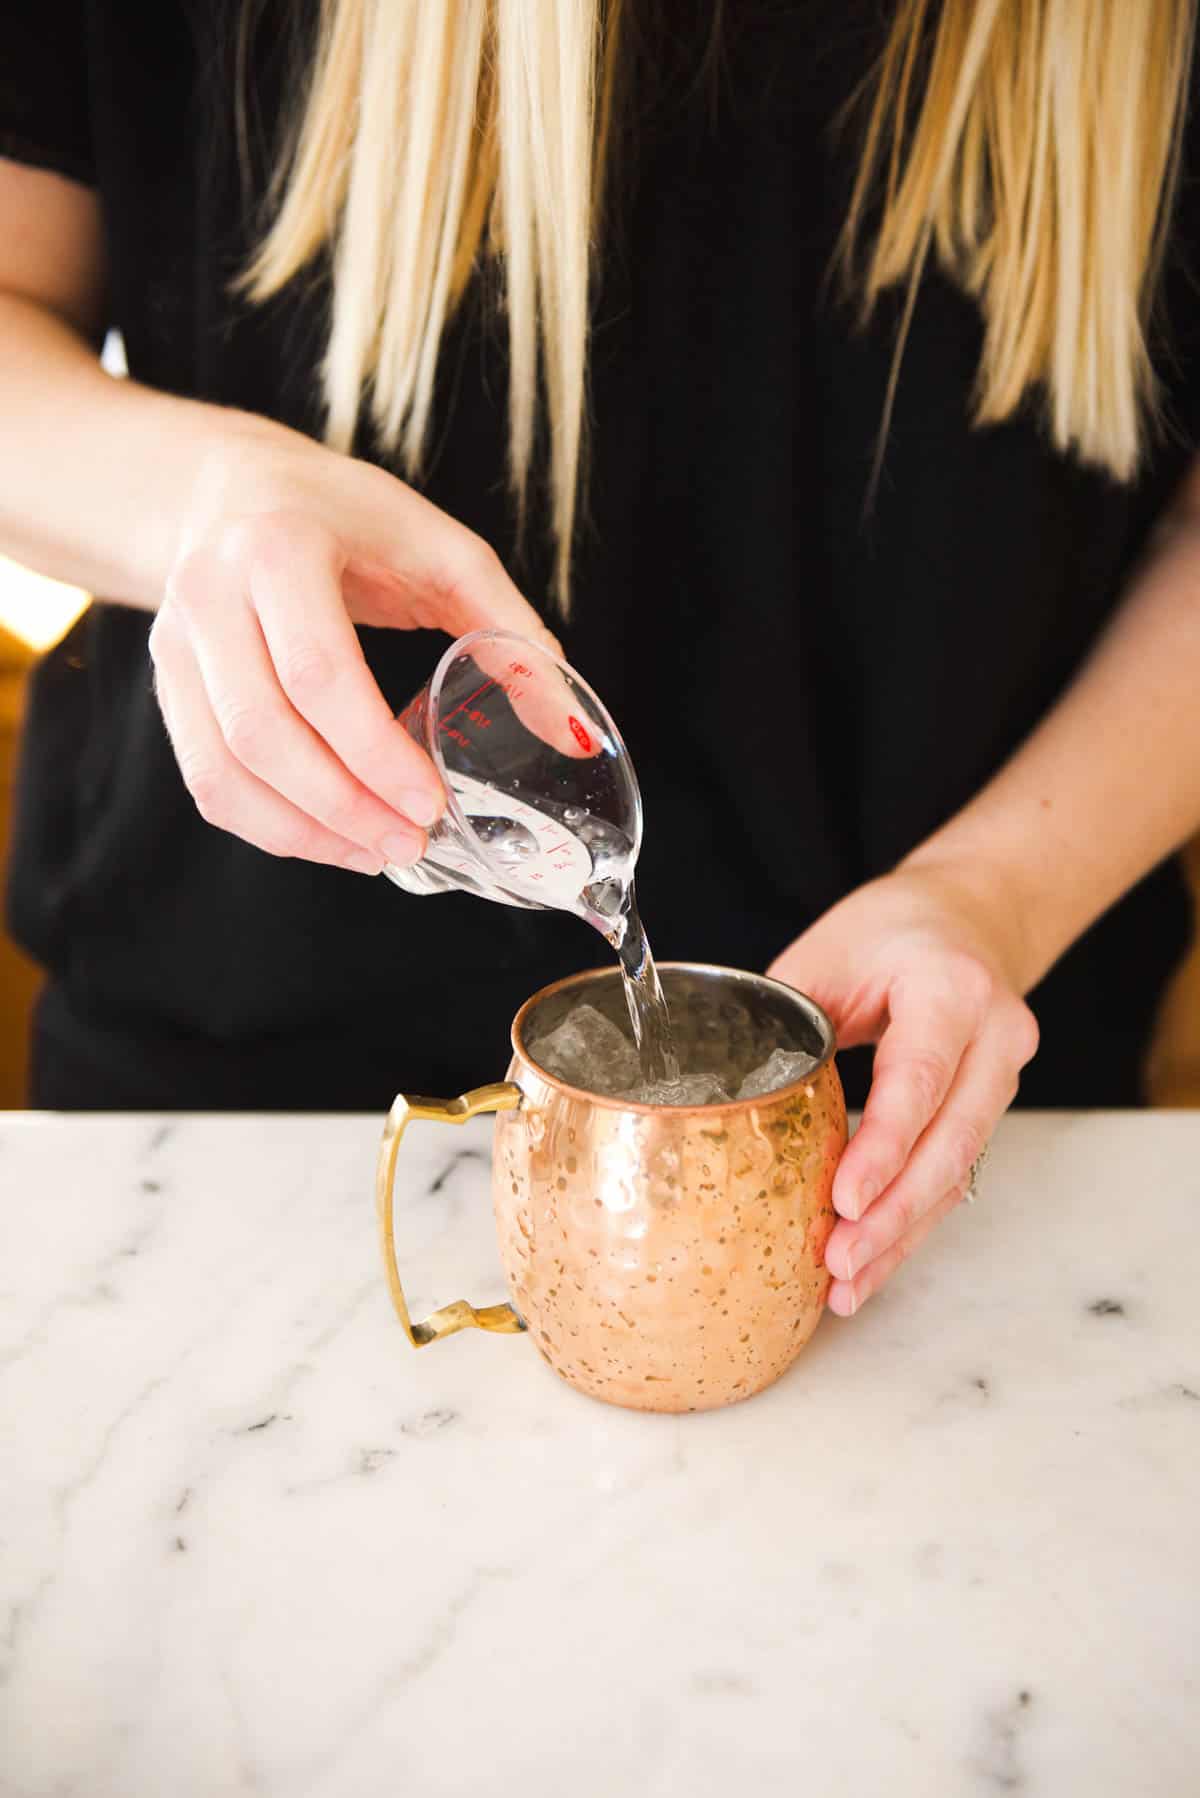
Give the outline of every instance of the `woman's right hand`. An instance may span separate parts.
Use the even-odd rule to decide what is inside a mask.
[[[353,624],[444,630],[453,637],[484,626],[515,630],[558,651],[559,646],[517,590],[489,545],[389,473],[268,422],[227,414],[223,435],[203,459],[150,639],[158,697],[184,781],[204,818],[274,855],[298,857],[374,874],[388,861],[401,866],[417,859],[445,800],[435,768],[394,716],[367,667]]]

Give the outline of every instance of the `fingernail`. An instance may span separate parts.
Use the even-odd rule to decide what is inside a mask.
[[[878,1197],[881,1189],[879,1183],[871,1178],[860,1185],[857,1196],[858,1211],[855,1215],[860,1218]]]
[[[414,834],[394,832],[384,837],[379,844],[381,852],[388,862],[397,867],[408,867],[419,860],[422,852],[421,840]]]
[[[880,1189],[879,1184],[872,1180],[868,1180],[856,1189],[839,1191],[835,1189],[833,1197],[835,1209],[840,1216],[850,1221],[858,1221],[869,1205],[878,1196]]]
[[[868,1244],[863,1243],[852,1247],[848,1252],[846,1260],[847,1272],[847,1281],[853,1281],[867,1264],[870,1258],[870,1249]]]
[[[365,850],[356,850],[345,857],[343,865],[346,869],[369,875],[377,875],[383,870],[380,856]]]
[[[433,795],[428,789],[405,789],[399,793],[401,811],[415,823],[424,828],[432,826],[442,814],[445,802],[442,794]]]

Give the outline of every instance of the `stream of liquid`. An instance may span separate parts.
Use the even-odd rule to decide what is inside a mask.
[[[578,838],[591,861],[590,877],[572,907],[602,934],[617,954],[643,1081],[648,1084],[677,1083],[681,1075],[667,1005],[637,904],[633,872],[635,857],[630,839],[615,826],[581,808],[565,807],[560,822]],[[492,829],[488,841],[514,866],[530,853],[529,846],[517,839],[514,831],[499,821],[501,827]]]
[[[680,1081],[680,1067],[673,1036],[669,1011],[637,905],[633,881],[630,877],[627,884],[621,881],[616,916],[603,933],[617,953],[634,1039],[639,1053],[642,1081],[648,1084],[674,1084]]]
[[[505,869],[514,887],[545,904],[546,888],[531,885],[529,873],[539,852],[538,823],[550,817],[572,834],[591,865],[585,885],[555,901],[578,913],[603,935],[617,954],[643,1082],[658,1087],[678,1084],[681,1075],[666,1002],[637,904],[633,875],[635,857],[631,841],[618,827],[580,807],[555,808],[543,799],[524,821],[510,814],[474,812],[467,819],[475,837]],[[542,865],[532,878],[543,881],[546,870]]]

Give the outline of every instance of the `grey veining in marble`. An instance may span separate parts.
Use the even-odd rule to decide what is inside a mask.
[[[1200,1776],[1200,1115],[1010,1117],[995,1142],[980,1203],[949,1220],[883,1296],[848,1324],[828,1317],[792,1373],[765,1395],[725,1412],[666,1419],[600,1407],[557,1382],[526,1339],[468,1333],[414,1353],[394,1321],[376,1254],[372,1185],[378,1119],[10,1118],[0,1121],[0,1792],[7,1798],[293,1798],[462,1798],[481,1783],[528,1798],[700,1798],[737,1791],[802,1798],[978,1798],[1011,1791],[1035,1798],[1195,1798]],[[454,1133],[416,1126],[405,1142],[401,1237],[414,1314],[455,1297],[501,1298],[486,1192],[489,1123]]]

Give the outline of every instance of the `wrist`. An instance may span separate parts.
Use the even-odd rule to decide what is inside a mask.
[[[179,503],[168,511],[147,543],[146,561],[156,585],[157,605],[171,571],[182,557],[202,540],[210,529],[226,519],[261,509],[266,505],[265,487],[281,455],[298,446],[313,447],[308,439],[273,420],[239,410],[191,401],[184,403],[193,415],[183,422],[182,436],[188,447],[180,469]]]
[[[1045,941],[1045,918],[1020,872],[995,855],[984,852],[976,845],[959,845],[933,837],[906,856],[894,871],[933,883],[948,903],[952,904],[987,947],[991,959],[1015,992],[1024,995],[1036,984],[1057,956]]]

